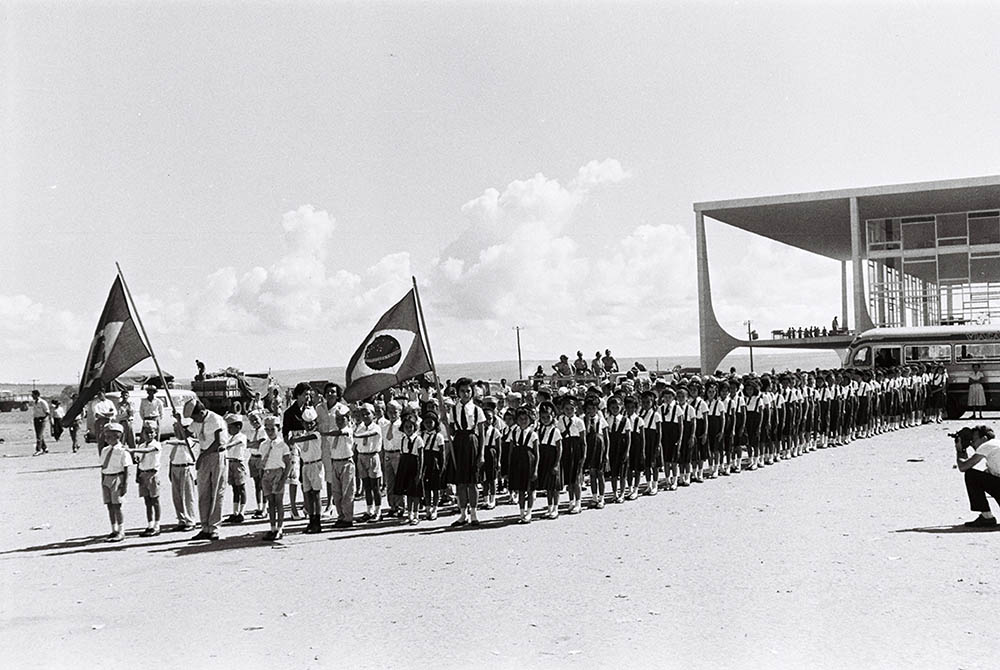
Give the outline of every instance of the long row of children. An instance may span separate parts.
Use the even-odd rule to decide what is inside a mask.
[[[339,386],[327,385],[325,400],[313,404],[309,385],[301,385],[284,418],[256,413],[249,415],[251,437],[243,433],[243,416],[224,416],[228,434],[225,447],[234,508],[227,522],[242,523],[248,478],[254,482],[260,519],[266,507],[270,528],[263,539],[279,540],[284,534],[284,492],[302,489],[308,522],[303,532],[322,532],[322,489],[337,517],[335,528],[351,527],[354,522],[354,488],[359,480],[368,506],[361,520],[376,523],[383,519],[382,491],[389,500],[387,516],[402,516],[409,525],[436,519],[445,496],[456,497],[458,517],[451,526],[479,526],[478,510],[495,508],[500,493],[519,506],[519,523],[531,523],[536,494],[544,493],[547,502],[542,518],[557,519],[562,490],[568,491],[568,514],[581,513],[587,484],[593,509],[638,498],[641,491],[648,495],[762,467],[812,451],[941,418],[945,380],[942,370],[913,366],[869,371],[836,370],[739,377],[690,377],[673,384],[660,380],[643,389],[631,381],[603,387],[544,389],[534,393],[475,398],[471,379],[459,379],[443,413],[433,400],[422,403],[410,400],[364,403],[351,408],[340,400]],[[173,440],[170,456],[170,475],[179,530],[193,527],[193,476],[195,440]],[[159,534],[158,469],[159,444],[151,425],[132,452],[139,458],[140,494],[147,500],[148,534]],[[102,451],[102,472],[114,539],[121,536],[120,498],[107,483],[121,480],[126,458],[117,458]],[[127,455],[114,424],[107,425],[109,445]],[[385,464],[394,463],[389,480]]]

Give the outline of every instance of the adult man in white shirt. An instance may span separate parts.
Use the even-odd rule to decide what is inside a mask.
[[[336,507],[334,501],[334,470],[331,458],[331,451],[334,440],[333,436],[326,434],[336,430],[336,416],[342,412],[346,414],[350,410],[341,400],[342,394],[339,385],[329,382],[324,385],[323,395],[324,401],[319,403],[315,407],[318,416],[317,427],[321,434],[321,444],[324,474],[326,482],[327,506],[324,513],[329,516]]]
[[[45,435],[50,414],[50,409],[48,403],[40,397],[40,392],[36,389],[32,391],[32,414],[36,438],[36,442],[34,455],[47,453],[47,447],[45,443]]]
[[[99,454],[105,445],[104,427],[117,416],[118,410],[113,401],[107,398],[103,390],[97,393],[96,399],[92,403],[91,408],[94,418],[94,434],[96,438],[98,450]]]
[[[159,425],[165,410],[163,404],[159,399],[155,397],[156,387],[152,385],[147,385],[146,390],[147,396],[140,401],[140,416],[143,423],[150,421],[156,421],[157,431],[156,437],[159,438]]]
[[[970,527],[982,527],[991,528],[997,526],[997,520],[990,510],[987,493],[993,496],[995,500],[1000,501],[1000,445],[989,442],[995,437],[993,430],[985,426],[976,426],[971,429],[971,437],[969,444],[976,450],[971,457],[965,458],[968,449],[963,443],[960,435],[955,437],[957,469],[963,472],[971,509],[980,513],[976,519],[963,525]],[[986,470],[973,469],[980,462],[985,463]]]
[[[192,540],[219,540],[218,530],[222,517],[222,506],[226,479],[224,437],[227,431],[223,418],[216,413],[206,410],[200,401],[190,401],[185,409],[190,408],[190,417],[193,422],[187,431],[198,440],[200,449],[196,461],[196,471],[199,513],[202,529]]]

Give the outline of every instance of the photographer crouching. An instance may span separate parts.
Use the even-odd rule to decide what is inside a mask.
[[[965,427],[957,433],[949,435],[955,438],[957,468],[963,472],[971,509],[980,513],[976,519],[965,523],[964,526],[987,528],[997,526],[997,521],[990,509],[987,493],[993,496],[995,500],[1000,501],[1000,446],[990,441],[995,437],[993,430],[986,426]],[[985,462],[986,470],[973,469],[979,462]],[[967,457],[970,446],[975,450],[971,457]]]

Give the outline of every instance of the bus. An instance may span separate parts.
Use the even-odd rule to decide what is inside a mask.
[[[844,359],[844,366],[855,369],[868,369],[917,364],[944,365],[948,373],[946,404],[946,414],[949,419],[959,419],[967,410],[968,379],[974,364],[979,364],[985,377],[984,382],[988,409],[1000,409],[1000,327],[993,325],[954,325],[949,326],[875,328],[860,333],[851,343]]]

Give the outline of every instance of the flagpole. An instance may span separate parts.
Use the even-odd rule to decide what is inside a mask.
[[[177,411],[172,396],[146,332],[140,316],[133,300],[120,266],[116,261],[116,267],[120,278],[133,315],[136,320],[154,363],[156,370],[168,399],[171,410],[172,417],[176,417]]]
[[[422,304],[419,296],[419,292],[415,276],[411,276],[418,314],[422,337],[426,350],[434,378],[437,397],[439,404],[439,414],[445,427],[445,433],[447,437],[446,444],[447,455],[453,458],[453,454],[451,450],[451,441],[450,426],[447,420],[444,398],[439,378],[432,354],[430,342],[422,309]]]

